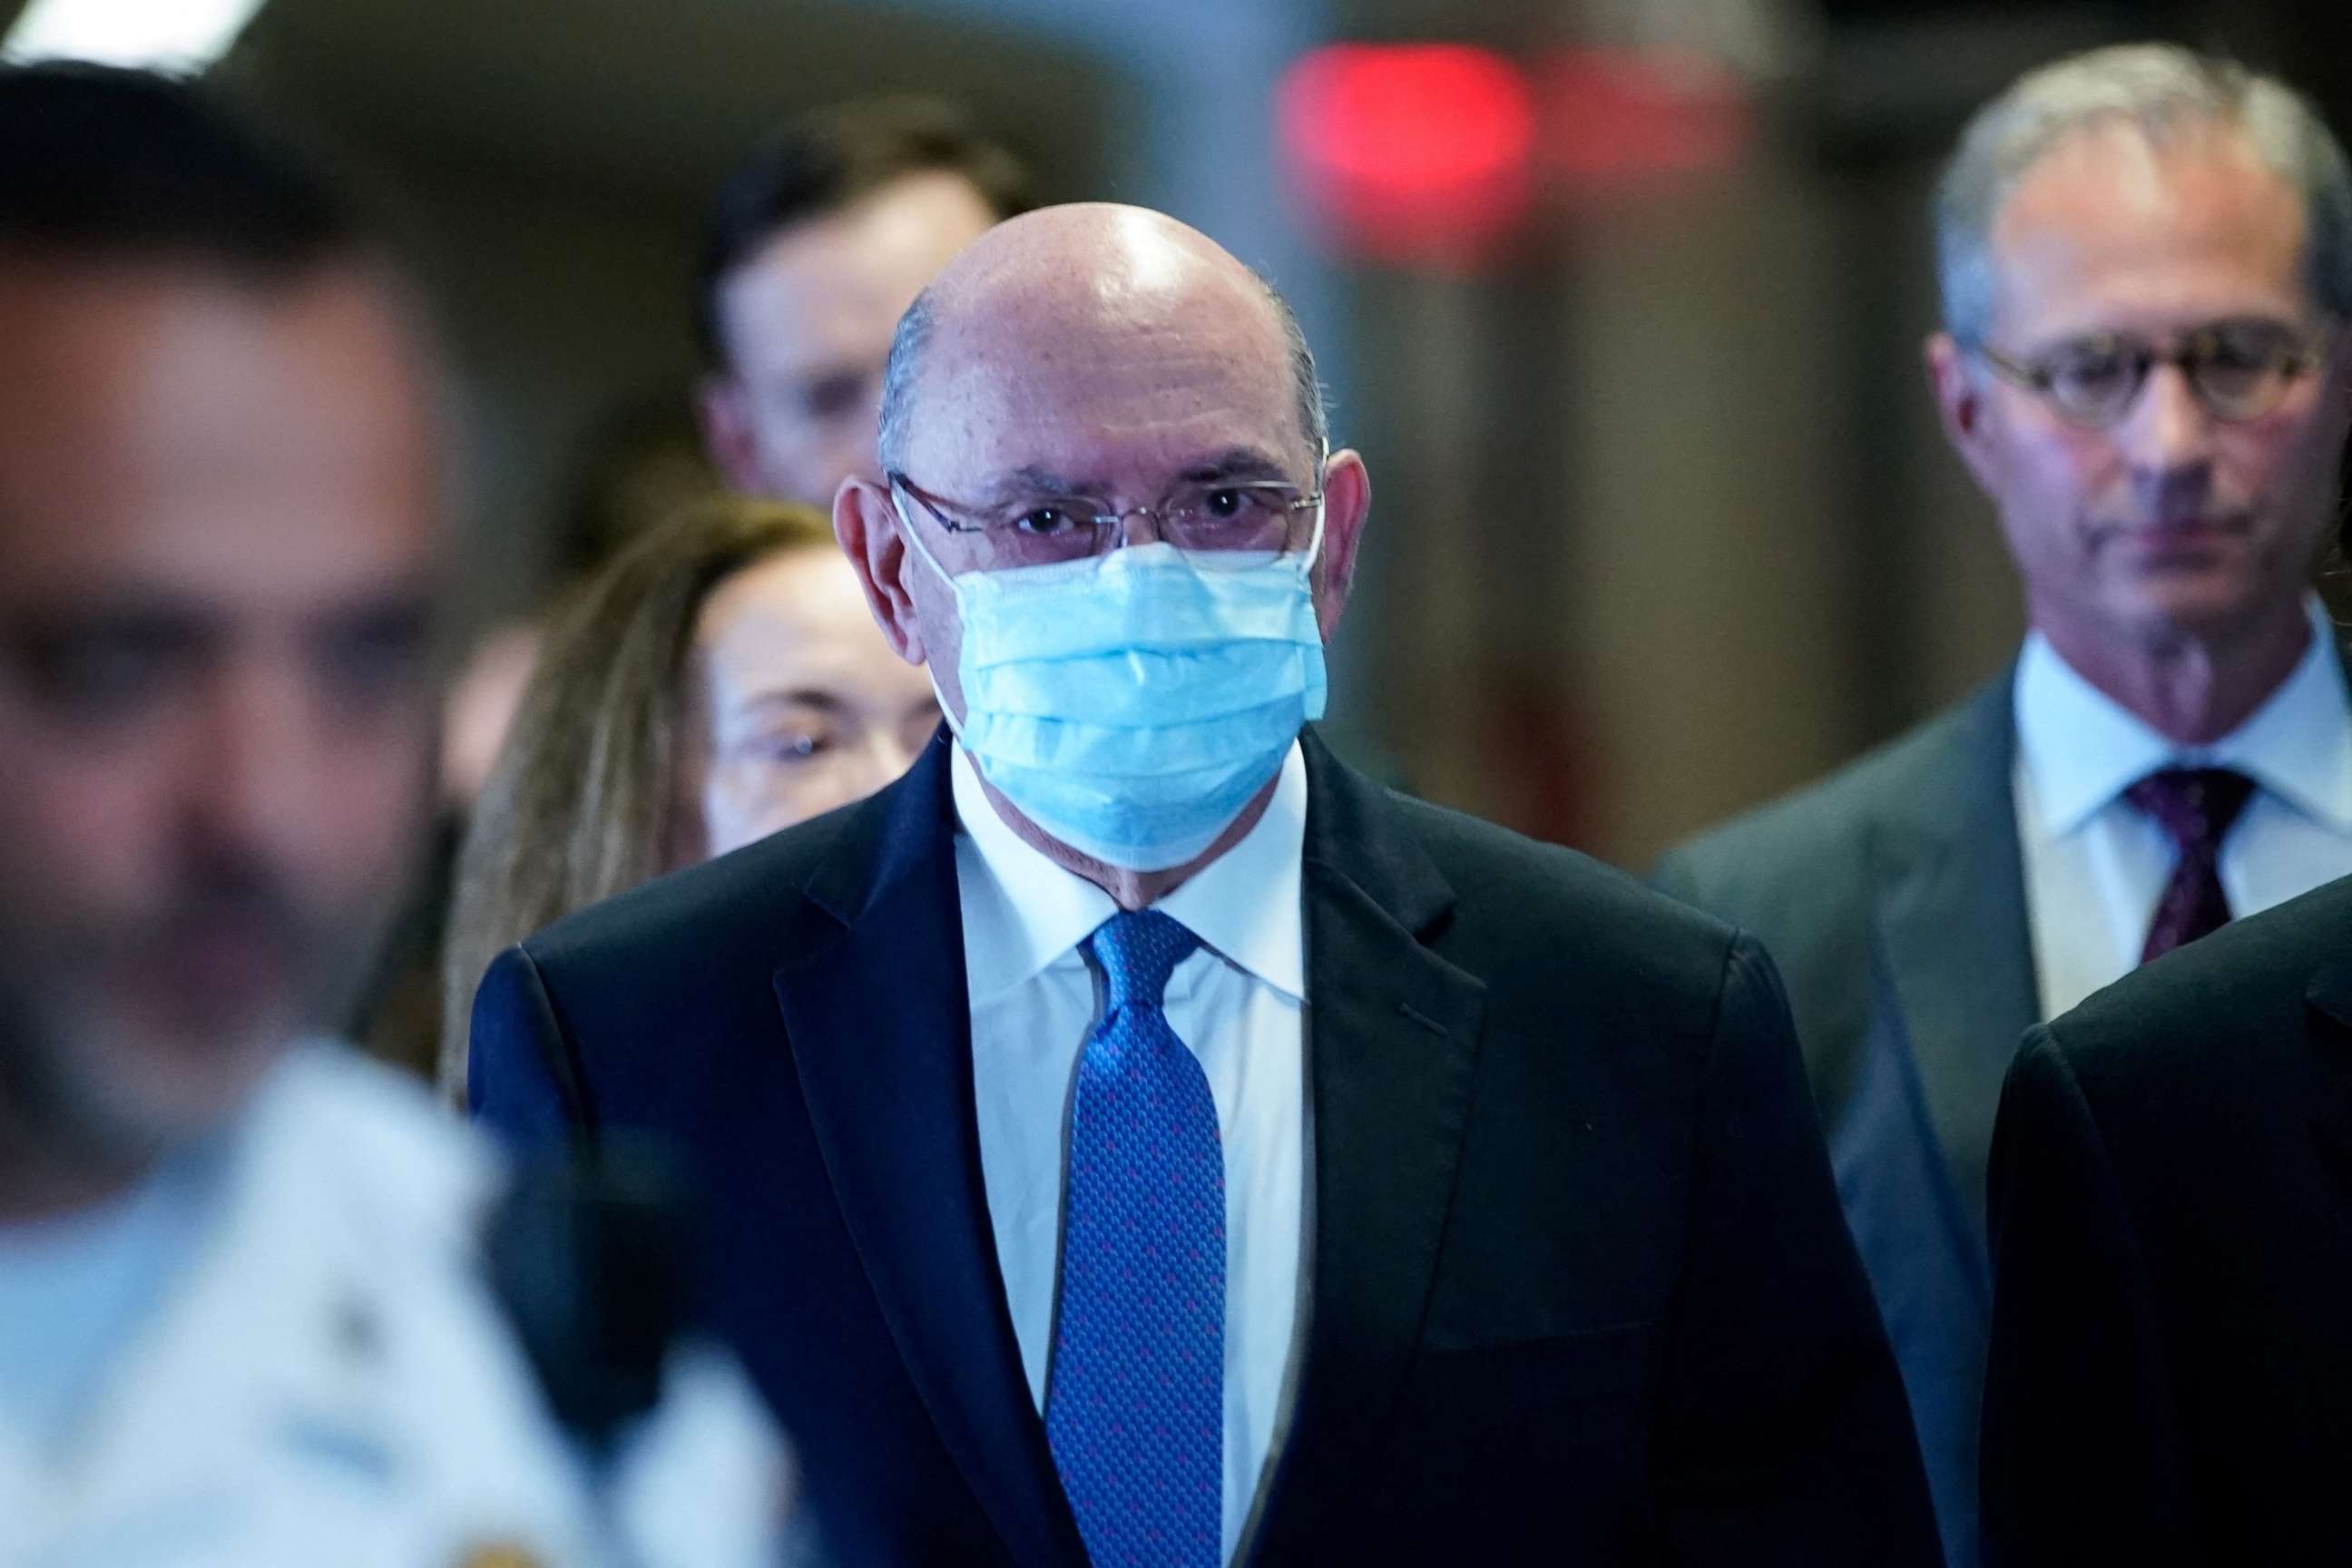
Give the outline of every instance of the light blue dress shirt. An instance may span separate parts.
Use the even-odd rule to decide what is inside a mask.
[[[2352,872],[2352,706],[2332,627],[2314,603],[2311,643],[2288,679],[2237,730],[2207,746],[2183,747],[2158,732],[2089,683],[2038,633],[2028,637],[2015,677],[2014,700],[2019,744],[2012,782],[2042,1016],[2053,1018],[2136,968],[2155,906],[2178,858],[2169,837],[2122,796],[2131,783],[2163,767],[2227,767],[2250,775],[2258,786],[2222,843],[2217,869],[2234,918],[2252,914]]]

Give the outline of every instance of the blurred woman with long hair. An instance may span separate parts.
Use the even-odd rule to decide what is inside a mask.
[[[695,504],[626,550],[558,613],[541,641],[535,670],[465,834],[443,969],[442,1084],[461,1099],[473,989],[498,952],[572,910],[867,795],[904,771],[933,733],[940,717],[927,676],[895,658],[872,623],[855,577],[822,516],[800,506],[726,495]]]

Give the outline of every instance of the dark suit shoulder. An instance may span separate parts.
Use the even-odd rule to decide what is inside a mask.
[[[1686,839],[1660,861],[1659,879],[1673,891],[1714,895],[1699,900],[1711,905],[1725,896],[1736,902],[1748,893],[1770,899],[1785,896],[1791,876],[1813,879],[1848,867],[1859,869],[1868,836],[1876,824],[1916,807],[1923,794],[1949,790],[1956,770],[1986,767],[2006,731],[2010,681],[2006,676],[1823,777]]]
[[[1405,796],[1391,795],[1399,823],[1412,832],[1455,891],[1454,931],[1473,952],[1528,957],[1550,985],[1595,986],[1647,996],[1654,1004],[1673,997],[1696,1024],[1712,1017],[1739,933],[1727,921],[1661,892],[1581,851],[1537,840],[1468,816]]]
[[[739,943],[749,942],[772,960],[779,924],[790,918],[811,875],[838,838],[855,805],[801,824],[716,858],[680,869],[572,913],[522,943],[542,967],[574,971],[616,958],[649,969],[668,958],[722,957]]]
[[[2047,1026],[2046,1037],[2095,1104],[2154,1081],[2234,1074],[2287,1042],[2301,1041],[2305,998],[2315,974],[2344,958],[2352,921],[2352,879],[2343,879],[2263,912],[2239,920],[2100,991]]]

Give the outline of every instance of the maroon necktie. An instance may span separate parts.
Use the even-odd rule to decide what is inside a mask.
[[[2169,835],[2179,851],[2176,866],[2156,906],[2140,960],[2147,963],[2218,929],[2232,918],[2218,873],[2218,856],[2222,839],[2245,805],[2253,788],[2253,780],[2228,768],[2164,769],[2142,778],[2125,790],[2126,797]]]

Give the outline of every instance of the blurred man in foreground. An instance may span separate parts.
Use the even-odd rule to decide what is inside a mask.
[[[711,366],[697,399],[709,452],[721,475],[738,489],[829,509],[844,478],[871,478],[885,363],[898,319],[942,265],[991,226],[1031,205],[1029,175],[1011,153],[980,137],[946,106],[921,100],[887,100],[845,108],[799,123],[747,159],[720,187],[708,219],[697,294],[697,326]]]
[[[180,85],[133,73],[55,67],[0,69],[0,1560],[28,1564],[602,1563],[610,1543],[583,1456],[563,1438],[475,1260],[474,1226],[496,1176],[486,1152],[414,1087],[305,1036],[340,1015],[402,881],[428,795],[433,738],[432,609],[442,558],[436,412],[415,341],[383,268],[315,176]],[[615,1478],[617,1506],[635,1522],[665,1507],[662,1444],[684,1441],[709,1472],[700,1530],[661,1539],[649,1562],[744,1562],[769,1524],[772,1448],[712,1374],[635,1440]]]
[[[1944,177],[1937,209],[1946,326],[1928,344],[1928,365],[1951,441],[1997,509],[2032,626],[2017,663],[1958,708],[1832,778],[1677,851],[1660,868],[1662,887],[1757,931],[1786,971],[1849,1216],[1903,1363],[1955,1568],[1974,1563],[1977,1413],[1990,1300],[1984,1177],[1999,1089],[2021,1033],[2149,959],[2352,869],[2352,726],[2341,653],[2308,585],[2335,511],[2347,421],[2342,324],[2352,303],[2352,182],[2336,142],[2305,103],[2280,83],[2167,46],[2100,50],[2032,73],[1975,117]]]
[[[1579,858],[1388,793],[1337,762],[1319,742],[1325,643],[1345,607],[1370,493],[1362,458],[1330,447],[1313,361],[1286,305],[1208,238],[1153,212],[1087,205],[1027,214],[975,241],[908,310],[890,355],[878,480],[844,486],[834,523],[894,649],[929,668],[954,731],[879,795],[575,915],[502,954],[477,1001],[470,1090],[483,1117],[524,1142],[659,1133],[694,1154],[712,1241],[705,1292],[799,1443],[825,1536],[851,1562],[1219,1568],[1232,1563],[1928,1563],[1936,1545],[1898,1381],[1838,1210],[1777,979],[1752,941]]]

